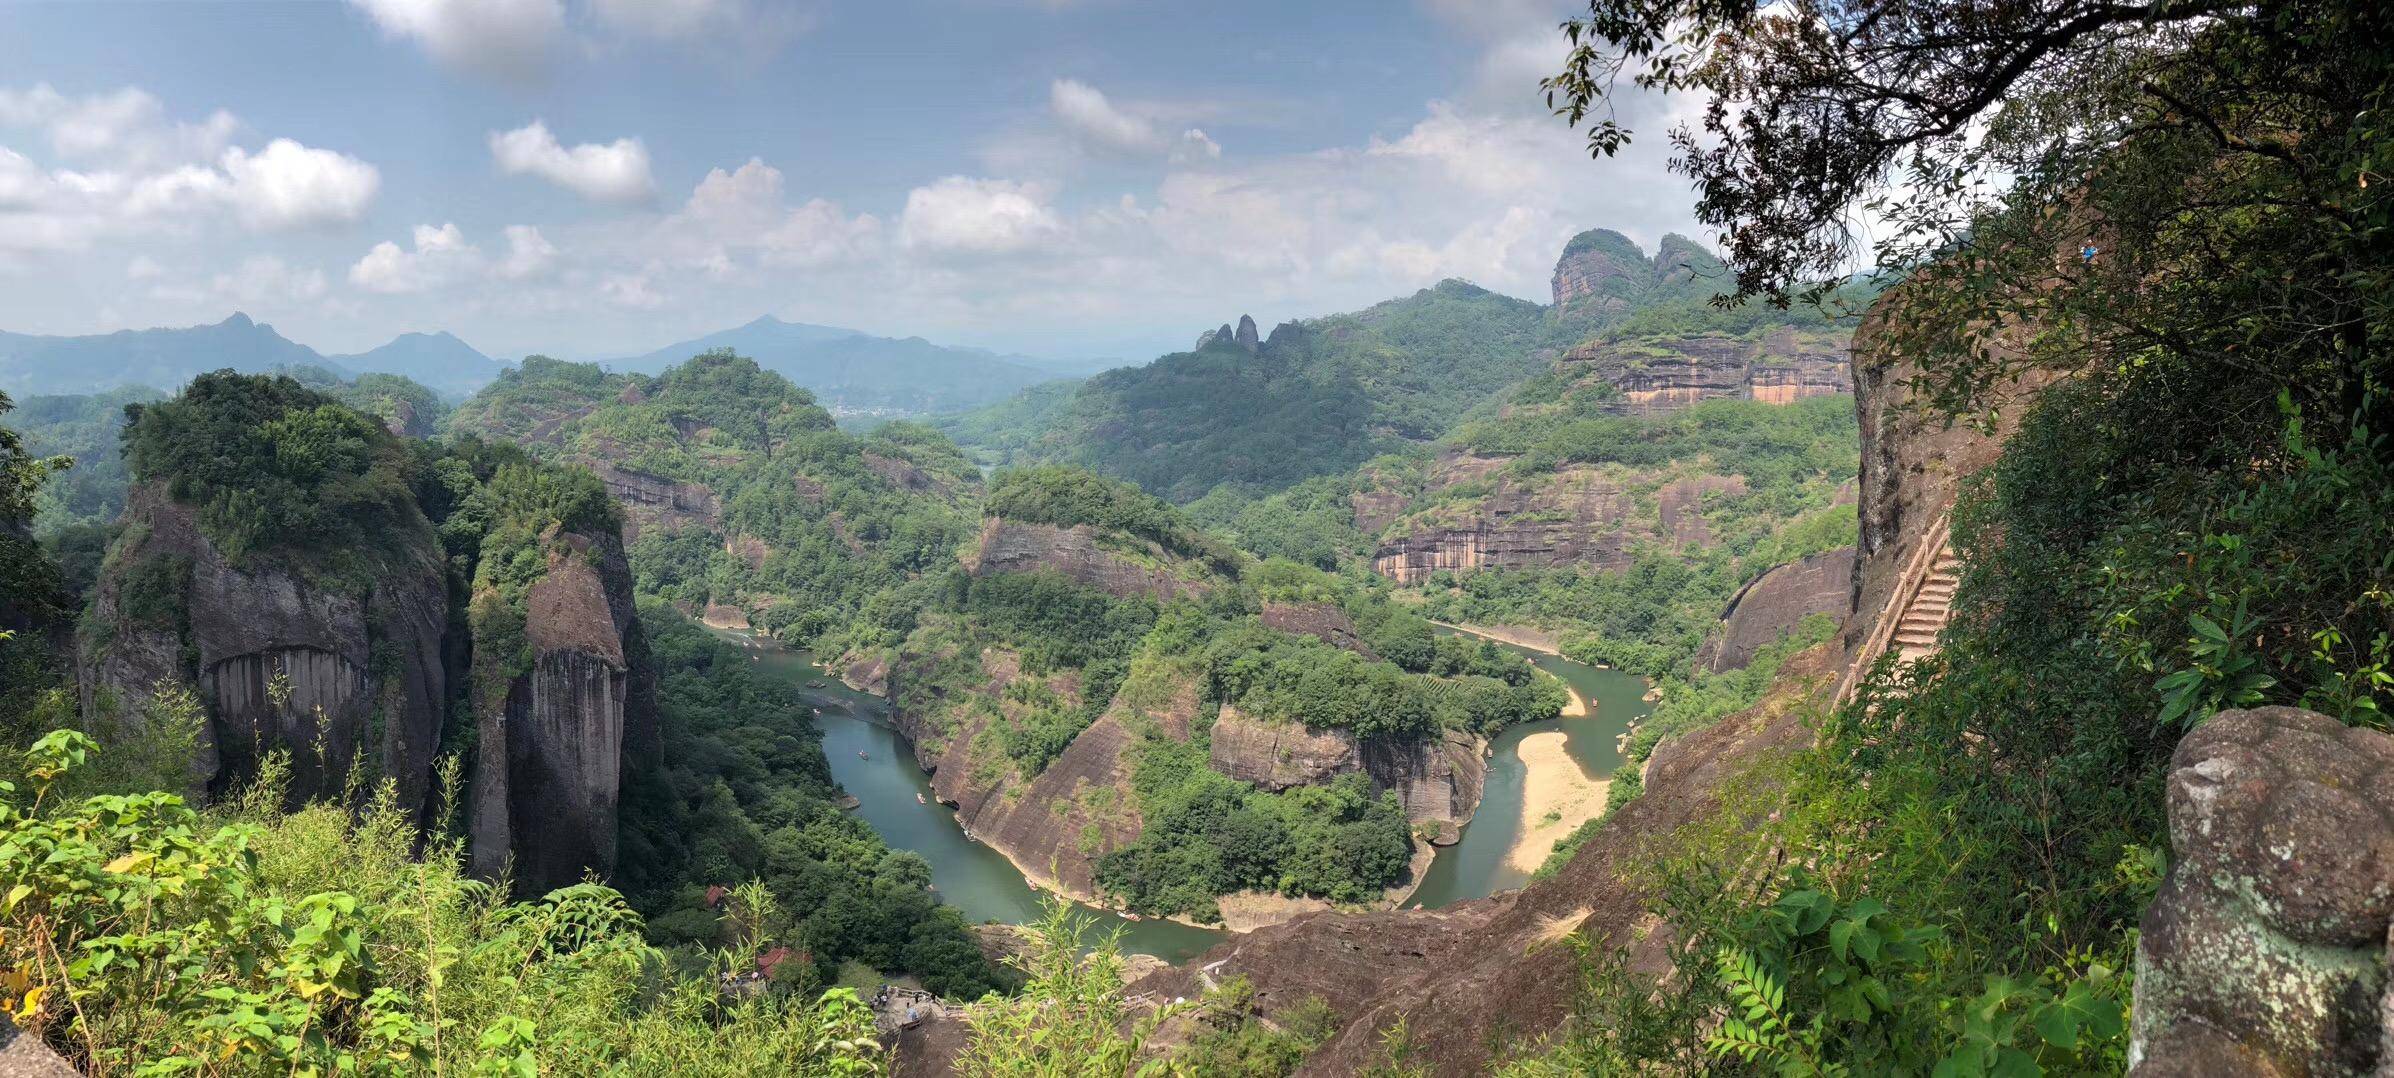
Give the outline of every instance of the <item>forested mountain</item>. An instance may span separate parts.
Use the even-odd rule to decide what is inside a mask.
[[[430,333],[403,333],[385,344],[362,353],[325,357],[328,364],[336,370],[403,376],[454,398],[468,395],[495,379],[506,365],[482,353],[446,331]]]
[[[915,416],[964,410],[992,402],[1030,385],[1055,378],[1058,371],[1028,358],[937,345],[918,337],[886,338],[835,327],[785,322],[767,315],[744,325],[605,364],[609,369],[654,374],[703,352],[728,349],[808,390],[835,415]]]
[[[202,373],[222,369],[258,373],[288,366],[331,366],[317,351],[284,338],[271,327],[237,312],[218,324],[189,327],[130,330],[92,336],[40,336],[0,332],[0,389],[20,398],[40,394],[80,394],[133,386],[176,388]]]
[[[1445,435],[1459,420],[1513,384],[1544,375],[1562,352],[1601,334],[1651,336],[1703,333],[1751,334],[1760,327],[1821,322],[1814,311],[1780,312],[1756,304],[1721,310],[1708,301],[1726,282],[1718,259],[1685,237],[1668,235],[1653,257],[1616,232],[1596,229],[1574,238],[1557,263],[1552,307],[1514,299],[1457,279],[1353,313],[1282,324],[1263,337],[1250,320],[1204,333],[1194,350],[1092,376],[1075,389],[1043,387],[973,413],[934,420],[980,458],[997,463],[1040,461],[1075,464],[1132,481],[1173,501],[1190,502],[1220,488],[1241,496],[1265,495],[1309,477],[1345,472],[1382,453],[1401,452]]]
[[[452,431],[527,446],[535,455],[590,467],[628,510],[631,561],[647,589],[696,611],[718,605],[799,641],[848,624],[872,597],[947,564],[971,530],[980,476],[945,439],[923,427],[893,422],[860,437],[841,432],[813,395],[744,357],[717,351],[700,355],[654,376],[607,373],[598,366],[531,357],[461,406],[451,419]]]

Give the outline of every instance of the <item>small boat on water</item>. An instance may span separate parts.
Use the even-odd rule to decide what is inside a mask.
[[[927,800],[922,793],[918,792],[916,796],[918,804],[923,805],[927,805]]]
[[[860,759],[865,759],[869,760],[869,753],[860,750],[857,754]]]
[[[806,682],[806,687],[812,689],[821,689],[826,685],[822,679],[813,679]]]

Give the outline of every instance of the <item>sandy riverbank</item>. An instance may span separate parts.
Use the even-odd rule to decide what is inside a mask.
[[[1507,866],[1517,871],[1534,872],[1551,853],[1556,843],[1587,821],[1602,814],[1610,780],[1590,777],[1566,749],[1568,735],[1560,731],[1545,731],[1524,736],[1517,749],[1525,768],[1521,830],[1515,845],[1507,854]]]
[[[1449,623],[1432,620],[1434,624],[1546,654],[1561,657],[1559,632],[1534,627],[1509,625],[1487,626],[1464,623]]]

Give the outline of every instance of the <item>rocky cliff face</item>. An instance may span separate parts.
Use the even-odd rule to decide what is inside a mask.
[[[1633,242],[1613,230],[1600,229],[1582,233],[1569,242],[1557,263],[1551,282],[1554,307],[1605,310],[1626,309],[1629,299],[1650,290],[1656,269]]]
[[[498,640],[477,640],[474,702],[478,733],[472,832],[474,868],[480,875],[497,876],[511,860],[519,889],[534,894],[571,883],[592,870],[604,876],[613,870],[622,760],[654,739],[654,686],[632,600],[630,573],[615,537],[566,534],[547,540],[548,572],[530,587],[523,628],[529,668],[513,671],[492,666],[516,661]]]
[[[1202,595],[1211,588],[1195,574],[1176,574],[1169,557],[1149,543],[1140,558],[1105,548],[1097,531],[1085,525],[1067,528],[994,519],[986,519],[976,545],[966,553],[966,569],[975,576],[1048,570],[1119,597],[1144,595],[1163,602],[1178,595]]]
[[[2381,1075],[2394,1055],[2394,981],[2389,980],[2389,928],[2394,926],[2394,736],[2346,727],[2328,716],[2289,707],[2222,712],[2186,736],[2173,755],[2167,797],[2173,863],[2163,888],[2145,914],[2137,955],[2131,1075]]]
[[[1187,740],[1198,706],[1194,682],[1176,682],[1158,706],[1140,707],[1119,699],[1038,775],[1026,780],[981,732],[1010,716],[1004,689],[1025,677],[1014,653],[992,648],[978,657],[982,682],[971,691],[976,699],[999,701],[995,715],[964,700],[940,700],[926,708],[893,708],[893,721],[912,747],[918,764],[931,773],[935,797],[957,808],[959,817],[975,838],[1006,855],[1035,882],[1087,900],[1096,896],[1095,865],[1101,856],[1136,841],[1144,825],[1130,781],[1130,750],[1142,736]],[[902,689],[910,672],[939,657],[902,654],[887,674],[892,690]],[[1077,707],[1078,683],[1067,674],[1045,679],[1046,688]]]
[[[701,484],[681,482],[619,466],[605,460],[581,459],[601,480],[610,495],[624,506],[624,542],[636,542],[642,528],[660,528],[669,532],[693,525],[711,528],[718,524],[722,514],[720,500],[711,490]]]
[[[1713,539],[1701,512],[1707,498],[1744,492],[1744,480],[1735,476],[1699,475],[1681,478],[1608,466],[1571,466],[1527,479],[1501,471],[1506,459],[1464,455],[1447,458],[1431,475],[1423,501],[1432,501],[1438,489],[1481,480],[1496,486],[1488,496],[1439,506],[1393,523],[1373,554],[1375,571],[1400,583],[1414,583],[1440,570],[1573,566],[1601,570],[1626,568],[1637,545],[1708,546]]]
[[[1998,407],[1994,429],[1949,422],[1918,407],[1906,384],[1918,371],[1887,339],[1887,323],[1900,308],[1896,292],[1874,304],[1853,341],[1853,369],[1860,434],[1857,565],[1845,637],[1849,650],[1868,634],[1908,562],[1936,521],[1950,509],[1965,478],[1994,462],[2030,401],[2052,378],[2042,373],[1997,389],[1992,395]]]
[[[1437,823],[1441,842],[1451,842],[1475,812],[1484,787],[1486,768],[1482,742],[1468,735],[1451,731],[1435,741],[1414,743],[1364,741],[1343,730],[1315,731],[1301,724],[1261,719],[1224,706],[1211,731],[1211,767],[1224,775],[1272,791],[1328,782],[1345,773],[1367,773],[1376,788],[1396,791],[1410,821]]]
[[[1774,567],[1739,590],[1722,614],[1722,630],[1699,652],[1698,661],[1715,672],[1743,668],[1759,649],[1774,642],[1811,614],[1844,615],[1849,604],[1856,552],[1849,547]]]
[[[1751,338],[1712,333],[1683,336],[1590,342],[1564,355],[1557,370],[1581,382],[1606,382],[1619,389],[1619,395],[1604,406],[1609,412],[1639,416],[1665,415],[1709,399],[1747,399],[1779,404],[1854,391],[1846,334],[1839,330],[1804,330],[1781,326]]]
[[[135,488],[125,513],[126,535],[100,583],[79,644],[79,679],[86,712],[119,723],[139,721],[142,708],[164,684],[189,687],[208,710],[200,757],[194,763],[194,785],[208,786],[252,770],[263,753],[278,749],[291,752],[294,800],[338,793],[355,758],[396,783],[403,806],[422,806],[446,701],[441,639],[447,624],[447,600],[438,548],[428,528],[377,578],[358,592],[315,580],[288,563],[264,559],[243,568],[229,563],[198,528],[195,511],[172,500],[158,484]]]

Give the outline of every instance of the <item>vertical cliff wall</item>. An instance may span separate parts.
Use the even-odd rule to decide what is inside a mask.
[[[448,607],[439,554],[429,533],[400,547],[393,563],[360,590],[314,578],[288,561],[261,558],[242,568],[229,563],[199,529],[193,509],[173,501],[159,485],[137,486],[125,514],[126,531],[101,580],[78,640],[79,681],[86,712],[125,730],[163,685],[192,689],[209,712],[193,774],[195,786],[217,785],[253,770],[261,755],[279,748],[291,752],[294,800],[338,793],[356,760],[397,783],[402,805],[422,806],[441,724],[447,678],[440,657]]]
[[[476,873],[495,877],[511,862],[519,891],[533,894],[572,883],[588,871],[607,876],[614,868],[621,777],[627,746],[636,753],[656,738],[653,676],[633,606],[630,573],[616,537],[564,534],[545,539],[547,569],[524,596],[521,646],[505,635],[478,629],[474,661],[474,705],[478,737],[472,822],[472,859]],[[496,599],[478,594],[477,604]]]

